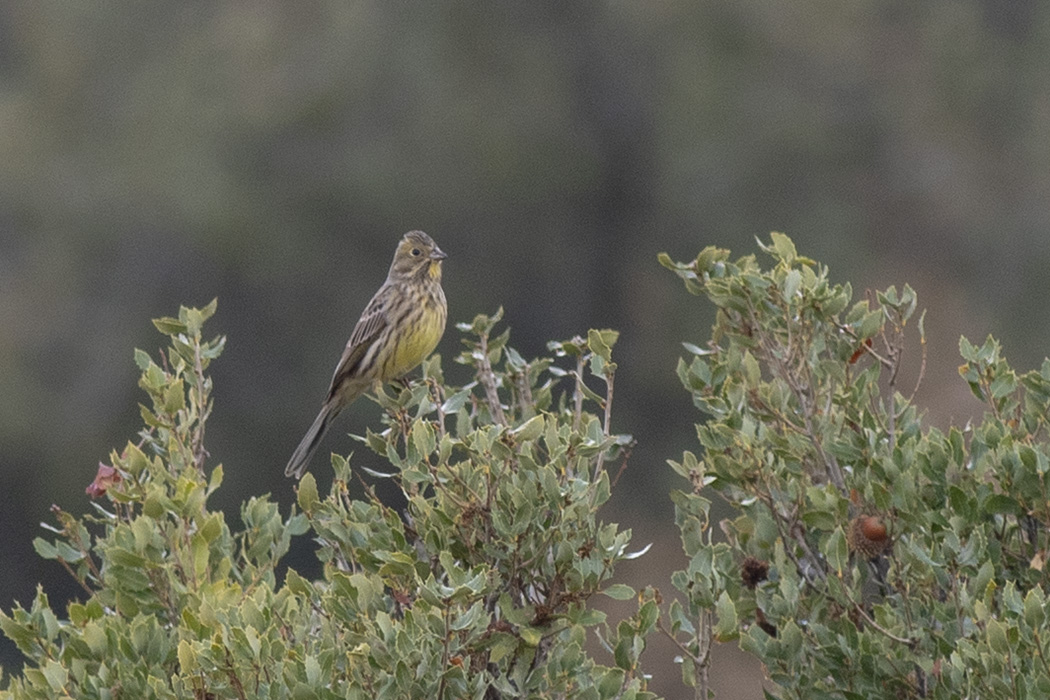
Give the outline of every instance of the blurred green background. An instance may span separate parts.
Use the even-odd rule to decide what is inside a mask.
[[[62,569],[37,558],[31,544],[52,503],[82,513],[97,463],[132,436],[139,423],[134,346],[154,352],[161,342],[148,319],[220,297],[212,331],[229,335],[228,351],[214,367],[216,410],[209,429],[211,458],[226,465],[226,485],[216,498],[234,524],[241,500],[266,491],[292,502],[283,464],[317,410],[343,344],[366,301],[383,280],[398,237],[409,228],[423,228],[446,250],[445,285],[453,322],[504,306],[514,345],[529,357],[543,351],[545,342],[604,326],[621,330],[614,428],[640,441],[605,517],[635,529],[635,544],[655,543],[650,555],[619,570],[628,583],[654,582],[670,596],[669,571],[684,566],[667,491],[676,484],[663,460],[695,446],[695,412],[673,373],[682,341],[705,342],[713,315],[655,261],[659,250],[686,260],[711,243],[744,255],[778,229],[858,291],[910,282],[927,308],[928,368],[917,399],[934,423],[963,422],[980,408],[956,373],[958,336],[999,335],[1015,366],[1037,367],[1050,337],[1050,320],[1041,310],[1050,293],[1050,6],[1031,0],[664,2],[375,2],[263,0],[248,3],[9,0],[0,6],[0,467],[0,607],[29,600],[38,581],[58,600],[78,593]],[[757,697],[761,669],[728,650],[716,659],[715,686],[720,698]],[[355,449],[347,436],[379,421],[376,405],[363,400],[345,413],[321,451]],[[654,640],[646,659],[657,692],[682,698],[673,649]],[[458,332],[450,328],[438,350],[448,359],[459,351]],[[301,542],[291,561],[308,571],[309,543]],[[18,653],[4,641],[0,664],[17,669]],[[466,382],[461,367],[445,361],[449,381]],[[313,471],[330,479],[323,458]]]

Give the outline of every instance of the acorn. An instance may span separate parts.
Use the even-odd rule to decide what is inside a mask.
[[[847,534],[847,543],[851,551],[861,555],[867,559],[875,558],[886,551],[891,546],[886,525],[878,516],[868,515],[861,515],[851,521]]]

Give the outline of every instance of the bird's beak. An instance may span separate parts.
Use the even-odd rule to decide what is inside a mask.
[[[430,257],[432,260],[439,261],[444,259],[448,256],[439,247],[435,246],[431,252]]]

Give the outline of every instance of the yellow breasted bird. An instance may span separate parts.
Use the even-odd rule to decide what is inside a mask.
[[[443,334],[447,318],[447,304],[441,285],[442,262],[447,256],[427,234],[421,231],[412,231],[405,234],[399,243],[386,280],[370,301],[359,319],[335,370],[329,390],[318,415],[290,459],[285,470],[286,476],[301,477],[334,418],[341,410],[378,383],[400,378],[420,364],[434,349]]]

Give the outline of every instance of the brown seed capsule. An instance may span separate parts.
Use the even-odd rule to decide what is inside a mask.
[[[878,518],[874,516],[868,516],[862,522],[862,533],[867,539],[876,542],[884,542],[887,537],[887,529],[884,523]]]
[[[743,561],[741,567],[741,573],[742,581],[747,588],[754,589],[761,582],[767,579],[769,563],[748,555]]]
[[[868,559],[874,558],[887,550],[890,544],[886,526],[878,516],[861,515],[851,521],[847,534],[847,540],[850,550]]]

